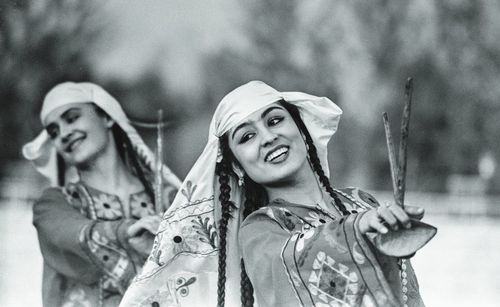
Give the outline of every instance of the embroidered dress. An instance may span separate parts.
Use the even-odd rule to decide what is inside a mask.
[[[86,82],[81,83],[65,82],[56,86],[45,96],[40,114],[41,121],[45,126],[48,114],[61,107],[74,104],[92,103],[107,115],[117,125],[109,128],[126,135],[118,144],[117,151],[124,153],[123,157],[116,156],[115,159],[122,159],[129,171],[144,182],[153,182],[153,173],[163,178],[163,199],[156,209],[145,192],[134,193],[123,204],[117,196],[93,189],[80,182],[77,166],[66,162],[63,169],[58,161],[56,148],[45,128],[34,140],[23,146],[23,156],[32,162],[37,171],[47,178],[53,188],[47,189],[33,207],[33,221],[38,233],[40,246],[44,259],[43,288],[42,292],[44,307],[71,306],[117,306],[129,282],[146,260],[137,255],[127,241],[126,232],[129,226],[142,217],[162,213],[169,207],[180,184],[179,180],[165,164],[158,167],[153,154],[136,130],[130,123],[118,101],[98,85]]]
[[[46,190],[43,195],[34,205],[33,223],[37,228],[41,250],[44,257],[43,290],[43,306],[117,306],[130,281],[140,269],[145,260],[135,253],[128,243],[126,237],[126,229],[141,217],[155,214],[154,204],[144,191],[131,194],[128,203],[123,204],[118,197],[86,186],[82,182],[69,184],[64,188],[51,188]]]
[[[283,200],[274,200],[267,206],[253,213],[245,220],[240,229],[239,240],[249,277],[253,285],[258,306],[337,306],[341,307],[401,306],[401,284],[396,258],[390,258],[376,252],[371,244],[356,228],[356,224],[363,211],[378,205],[371,195],[357,189],[345,189],[340,191],[344,205],[352,214],[343,218],[335,209],[333,199],[326,208],[301,205],[287,202]],[[408,306],[424,306],[419,294],[417,279],[407,260],[408,285],[407,286]]]
[[[141,272],[136,276],[124,295],[120,306],[146,306],[177,307],[218,306],[218,257],[219,253],[218,222],[221,217],[221,208],[219,200],[220,186],[216,166],[222,157],[219,139],[255,112],[274,103],[283,100],[297,107],[316,147],[318,156],[326,176],[330,175],[327,157],[327,143],[337,129],[342,110],[329,99],[298,92],[279,92],[260,81],[252,81],[237,88],[224,97],[219,104],[211,121],[207,143],[202,153],[184,180],[171,206],[164,215],[158,231],[152,251]],[[238,239],[245,195],[245,187],[238,185],[238,179],[230,176],[228,184],[230,188],[230,200],[236,206],[228,223],[226,239],[226,254],[225,307],[241,306],[240,284],[241,280],[241,245]],[[288,228],[259,211],[255,217],[264,221],[261,228],[254,228],[247,221],[243,229],[254,229],[252,235],[258,236],[260,241],[266,242],[263,253],[279,254],[285,242],[295,236],[295,226]],[[269,296],[303,297],[309,295],[306,287],[296,295],[289,283],[290,278],[311,278],[304,275],[303,267],[294,266],[287,262],[291,270],[289,274],[279,271],[266,281],[265,291],[273,292]],[[296,238],[293,244],[297,244],[308,266],[313,258],[323,259],[336,258],[334,254],[325,252],[324,257],[317,251],[313,256],[305,257],[311,249],[310,239],[318,237],[314,232],[303,232],[303,238]],[[258,284],[257,273],[267,274],[285,265],[274,258],[261,257],[259,261],[250,261],[254,273],[249,276]],[[297,214],[314,226],[326,218],[315,210]],[[346,243],[338,240],[335,232],[326,232],[321,246],[330,242],[343,251]],[[346,234],[350,235],[348,243],[359,238],[356,231],[347,229]],[[284,260],[295,259],[289,245]],[[353,225],[358,214],[354,212],[345,225]],[[388,287],[383,286],[389,302],[394,302]],[[382,267],[375,265],[368,268],[377,271],[377,278]],[[266,304],[267,297],[260,296],[257,303]],[[290,306],[301,305],[297,298]],[[247,257],[250,252],[248,247],[243,246]],[[395,283],[390,274],[388,284]],[[305,301],[303,306],[311,306],[310,301]],[[366,198],[370,196],[365,193],[358,192]],[[262,291],[263,287],[259,284],[257,289]],[[367,250],[366,244],[359,249]],[[377,287],[377,282],[368,284]],[[353,264],[345,260],[348,266]]]

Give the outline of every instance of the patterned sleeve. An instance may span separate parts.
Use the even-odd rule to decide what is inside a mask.
[[[337,305],[362,306],[378,305],[383,306],[400,306],[391,289],[391,282],[397,278],[397,266],[393,259],[391,272],[383,272],[371,247],[366,240],[356,229],[359,218],[363,213],[350,215],[339,220],[325,221],[320,225],[314,226],[302,222],[301,217],[286,209],[262,208],[260,212],[249,216],[240,229],[239,241],[249,277],[254,287],[259,306],[333,306]],[[278,289],[275,291],[268,291],[268,289]]]
[[[113,278],[124,289],[130,280],[136,273],[132,262],[126,252],[126,245],[125,233],[128,226],[132,221],[127,220],[115,221],[93,221],[80,214],[76,209],[68,205],[64,195],[60,189],[50,188],[45,191],[41,198],[34,203],[33,210],[33,223],[37,230],[41,251],[45,262],[62,275],[90,284],[97,282],[103,273]]]

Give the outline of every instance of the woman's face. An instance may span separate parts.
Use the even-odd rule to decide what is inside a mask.
[[[229,146],[236,159],[249,177],[255,182],[265,186],[278,186],[294,180],[303,172],[311,169],[307,160],[307,150],[302,136],[292,117],[285,108],[278,103],[274,103],[250,115],[245,121],[229,131]]]
[[[109,144],[111,132],[110,127],[114,124],[112,120],[98,113],[97,109],[93,103],[75,103],[62,106],[54,110],[48,114],[45,120],[44,125],[57,151],[68,165],[84,165],[94,160]]]

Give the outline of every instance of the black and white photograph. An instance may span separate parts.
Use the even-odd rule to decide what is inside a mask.
[[[372,0],[261,0],[247,1],[213,0],[0,0],[0,138],[0,307],[65,307],[443,307],[498,307],[500,296],[500,129],[500,2],[491,0]]]

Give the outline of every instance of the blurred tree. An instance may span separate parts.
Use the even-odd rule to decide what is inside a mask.
[[[344,109],[345,113],[331,150],[334,155],[335,182],[390,189],[390,176],[381,115],[384,110],[389,113],[395,138],[399,138],[399,127],[403,101],[403,85],[408,76],[415,78],[414,103],[409,147],[409,190],[445,191],[449,174],[477,174],[478,159],[487,152],[492,152],[495,159],[500,161],[500,123],[497,119],[500,111],[500,88],[496,85],[500,71],[500,22],[497,17],[500,12],[500,5],[493,0],[470,1],[440,1],[418,0],[333,1],[319,0],[306,2],[260,0],[245,3],[241,31],[247,42],[240,48],[234,47],[226,49],[208,58],[206,62],[206,75],[210,77],[211,88],[206,94],[214,103],[234,87],[252,79],[259,79],[269,83],[281,90],[300,90],[330,97]],[[500,170],[496,170],[492,190],[500,191]]]
[[[494,1],[441,1],[437,3],[430,1],[392,1],[378,0],[369,3],[355,2],[353,7],[364,24],[362,35],[375,64],[379,86],[387,88],[386,107],[393,119],[394,131],[399,125],[403,96],[402,84],[409,75],[416,79],[409,157],[409,172],[415,175],[409,178],[409,188],[423,190],[444,191],[449,174],[478,174],[478,160],[485,152],[492,151],[496,153],[496,159],[500,157],[498,137],[500,126],[497,120],[500,108],[500,91],[496,85],[500,71],[500,45],[495,37],[500,36],[500,28],[497,16],[500,11],[500,5]],[[380,155],[372,166],[375,177],[388,176],[386,158]],[[383,134],[379,128],[372,138],[372,147],[383,142]]]
[[[60,82],[69,80],[76,81],[92,79],[93,73],[89,64],[89,56],[91,51],[101,34],[101,22],[95,1],[46,0],[36,1],[18,0],[18,1],[0,1],[0,94],[3,110],[0,114],[0,137],[4,145],[0,154],[0,174],[7,161],[19,158],[21,145],[30,139],[40,128],[38,114],[44,95],[51,87]]]
[[[162,109],[165,123],[164,132],[164,161],[178,174],[183,173],[184,169],[176,167],[185,160],[185,153],[181,153],[176,150],[184,145],[179,142],[189,143],[195,140],[190,139],[187,141],[181,135],[180,140],[174,138],[178,132],[179,126],[188,123],[193,110],[186,110],[187,101],[185,97],[177,94],[166,87],[166,84],[161,75],[155,67],[151,67],[133,80],[126,81],[118,79],[105,80],[99,83],[119,101],[132,122],[150,148],[156,148],[156,141],[157,131],[156,125],[158,118],[158,110]]]
[[[263,0],[261,1],[247,1],[242,4],[242,10],[245,14],[238,25],[244,39],[240,47],[234,46],[220,50],[205,59],[205,74],[210,81],[210,88],[206,89],[208,97],[221,97],[229,91],[245,82],[256,79],[264,81],[282,90],[302,89],[306,86],[304,82],[306,74],[298,58],[297,54],[301,40],[299,13],[299,0]],[[215,104],[220,100],[215,100],[211,102]]]

